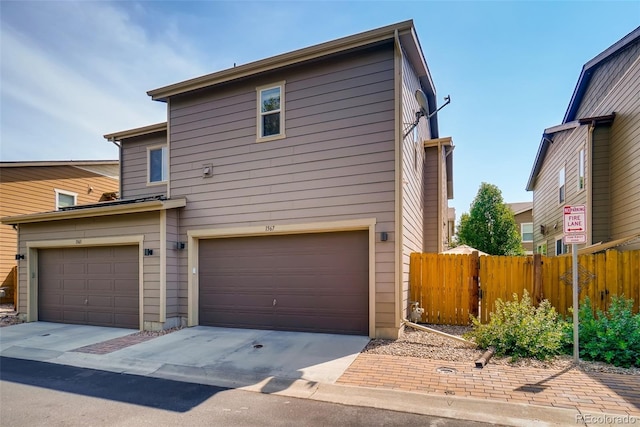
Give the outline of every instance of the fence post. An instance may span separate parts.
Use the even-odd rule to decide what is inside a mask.
[[[541,302],[542,298],[542,282],[543,278],[542,269],[542,261],[541,254],[537,253],[533,255],[533,291],[532,300],[536,306]]]
[[[479,255],[478,251],[473,251],[470,258],[471,268],[471,276],[469,280],[471,288],[470,291],[470,300],[469,313],[474,315],[477,319],[480,315],[479,302]]]

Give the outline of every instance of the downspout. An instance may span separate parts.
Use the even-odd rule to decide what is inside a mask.
[[[438,224],[437,233],[438,245],[438,249],[437,253],[442,252],[443,246],[442,240],[443,206],[443,191],[442,172],[444,158],[442,155],[442,145],[441,141],[438,141],[438,147],[437,151],[438,161]]]
[[[403,264],[402,229],[403,189],[402,164],[403,166],[402,151],[403,144],[402,137],[402,72],[403,58],[402,47],[399,38],[399,33],[397,29],[394,32],[394,66],[395,70],[394,77],[395,101],[395,139],[394,143],[395,159],[395,235],[394,243],[395,259],[395,266],[394,285],[395,293],[394,324],[395,334],[399,333],[404,317],[401,313],[403,309],[402,305],[403,299],[403,273],[404,269]]]

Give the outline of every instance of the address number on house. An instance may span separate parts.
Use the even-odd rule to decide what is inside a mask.
[[[265,227],[265,231],[270,232],[276,231],[275,230],[275,225],[266,225]]]

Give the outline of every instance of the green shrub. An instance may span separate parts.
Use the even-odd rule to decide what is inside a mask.
[[[594,317],[591,301],[587,297],[579,309],[579,337],[580,357],[586,360],[601,361],[621,367],[640,367],[640,314],[632,315],[633,299],[626,299],[622,296],[613,296],[609,308],[606,313],[598,310]],[[568,328],[567,333],[567,343],[572,346],[572,329]]]
[[[526,289],[520,301],[517,294],[513,294],[513,301],[503,302],[500,298],[496,302],[496,310],[490,314],[490,323],[481,325],[480,320],[472,316],[473,330],[464,336],[468,339],[473,339],[482,348],[495,347],[497,355],[506,355],[515,360],[521,357],[531,357],[543,360],[550,356],[561,353],[565,342],[565,323],[547,300],[543,300],[537,308],[533,306],[531,299]]]

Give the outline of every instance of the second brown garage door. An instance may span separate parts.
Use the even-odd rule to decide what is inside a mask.
[[[138,246],[115,246],[113,247],[97,247],[44,249],[38,251],[38,319],[43,321],[139,329],[139,305]]]
[[[368,231],[346,232],[228,238],[201,240],[199,244],[199,325],[367,335],[368,331],[368,271]]]

